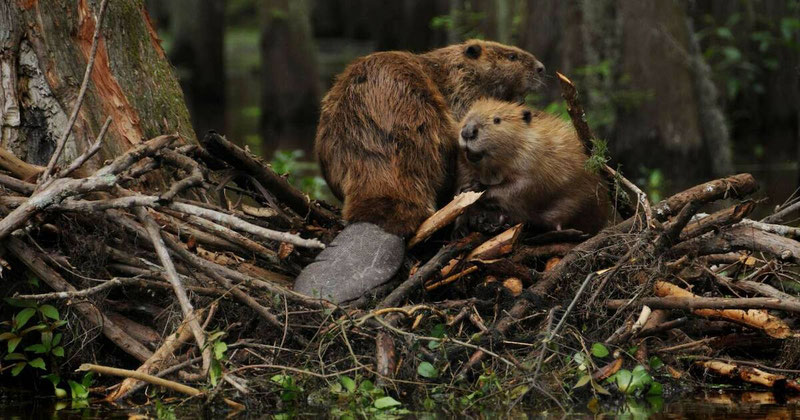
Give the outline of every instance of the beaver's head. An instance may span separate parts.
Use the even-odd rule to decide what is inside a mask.
[[[472,73],[472,82],[479,86],[485,96],[498,99],[515,102],[523,102],[526,95],[542,85],[545,71],[545,66],[533,55],[519,48],[494,42],[481,40],[469,40],[459,45],[461,51],[460,60],[462,65]]]
[[[480,181],[485,185],[494,185],[504,181],[505,175],[524,163],[518,161],[518,157],[522,155],[522,149],[532,147],[529,143],[526,131],[530,125],[533,117],[532,111],[522,105],[490,99],[482,99],[474,103],[460,124],[459,147],[463,157],[462,162],[475,170],[479,173]]]

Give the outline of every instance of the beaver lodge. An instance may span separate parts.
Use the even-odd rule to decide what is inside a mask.
[[[1,365],[22,380],[41,386],[44,371],[59,396],[102,398],[118,404],[139,404],[149,399],[193,398],[237,410],[270,406],[290,413],[308,405],[349,412],[401,414],[411,406],[467,412],[490,402],[557,407],[614,402],[622,396],[651,397],[722,382],[753,389],[774,388],[792,396],[800,390],[796,368],[800,360],[798,339],[800,231],[787,225],[800,206],[798,198],[761,220],[747,218],[759,204],[749,198],[759,186],[749,173],[712,180],[653,204],[596,151],[590,161],[605,176],[621,218],[593,237],[567,230],[532,236],[520,225],[492,238],[475,234],[451,243],[441,231],[479,194],[464,194],[427,221],[411,241],[404,267],[390,284],[343,307],[292,292],[293,277],[344,227],[336,207],[309,200],[263,163],[213,131],[198,145],[186,145],[177,134],[165,134],[136,146],[93,173],[81,173],[81,166],[102,144],[103,131],[92,148],[66,168],[30,166],[2,150],[0,241],[5,303],[15,312],[0,336],[9,349]],[[592,137],[572,83],[562,76],[562,86],[576,130],[589,149]],[[75,370],[99,373],[91,382]]]

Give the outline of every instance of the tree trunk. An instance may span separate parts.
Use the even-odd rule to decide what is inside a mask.
[[[66,127],[67,120],[75,104],[88,60],[100,4],[99,0],[5,0],[0,3],[0,118],[2,122],[2,136],[0,144],[27,162],[42,165],[47,163]],[[135,0],[113,0],[108,4],[89,85],[80,113],[58,164],[73,160],[93,143],[106,117],[111,116],[113,120],[100,153],[85,165],[95,170],[103,160],[116,156],[142,141],[164,133],[177,132],[188,142],[197,142],[182,93],[141,1]]]
[[[262,2],[262,33],[261,44],[262,76],[261,115],[263,155],[268,157],[278,148],[302,148],[309,149],[313,138],[319,111],[320,89],[317,73],[316,50],[310,24],[310,8],[307,0],[270,0]]]
[[[202,134],[211,129],[225,133],[225,82],[224,59],[224,22],[225,0],[171,0],[169,4],[171,8],[170,25],[174,40],[170,55],[170,60],[177,70],[191,115],[195,131]]]

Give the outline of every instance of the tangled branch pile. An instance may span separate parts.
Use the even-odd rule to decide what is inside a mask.
[[[68,167],[56,172],[22,162],[1,150],[0,238],[6,251],[2,258],[7,297],[24,306],[56,300],[67,315],[65,372],[87,361],[81,368],[129,378],[104,390],[108,401],[130,398],[148,382],[183,393],[221,399],[231,406],[288,404],[307,389],[326,405],[352,400],[356,377],[374,409],[395,409],[395,400],[367,384],[376,381],[393,394],[428,401],[446,400],[465,410],[478,400],[519,401],[525,396],[547,396],[558,404],[588,389],[601,394],[608,391],[601,381],[612,378],[622,392],[655,392],[655,381],[638,388],[624,372],[637,365],[651,377],[702,379],[707,372],[755,384],[799,390],[800,385],[786,375],[800,360],[794,325],[800,308],[797,267],[800,259],[799,229],[781,224],[800,208],[798,199],[761,221],[747,219],[757,203],[745,199],[757,189],[756,181],[746,173],[698,185],[651,206],[636,188],[605,165],[609,182],[621,182],[640,197],[630,216],[590,238],[575,230],[532,235],[518,225],[492,239],[475,234],[447,244],[435,234],[478,195],[461,196],[426,222],[412,242],[405,266],[392,283],[345,307],[292,292],[292,279],[343,226],[334,208],[307,199],[270,168],[213,132],[199,145],[183,145],[175,135],[160,136],[139,145],[91,174],[81,173],[81,166],[99,147],[94,147]],[[55,292],[31,295],[30,272]],[[729,206],[707,215],[698,211],[724,199]],[[576,392],[562,383],[578,384]]]

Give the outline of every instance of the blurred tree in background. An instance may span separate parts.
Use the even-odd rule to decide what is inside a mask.
[[[320,99],[335,77],[353,58],[375,51],[397,49],[419,52],[475,37],[515,44],[535,54],[549,69],[570,75],[582,92],[592,126],[608,142],[615,163],[654,195],[665,194],[710,177],[741,171],[754,171],[771,197],[783,200],[797,187],[800,176],[797,163],[800,158],[800,0],[687,1],[669,0],[638,1],[600,0],[567,2],[555,0],[233,0],[152,2],[147,4],[173,63],[178,69],[198,133],[212,127],[267,157],[277,156],[277,166],[303,172],[294,178],[310,190],[319,190],[319,182],[306,179],[315,174],[313,165],[291,163],[295,160],[314,161],[310,154]],[[552,77],[541,91],[529,98],[530,104],[556,113],[565,113],[558,85]],[[277,149],[299,150],[274,155]]]

